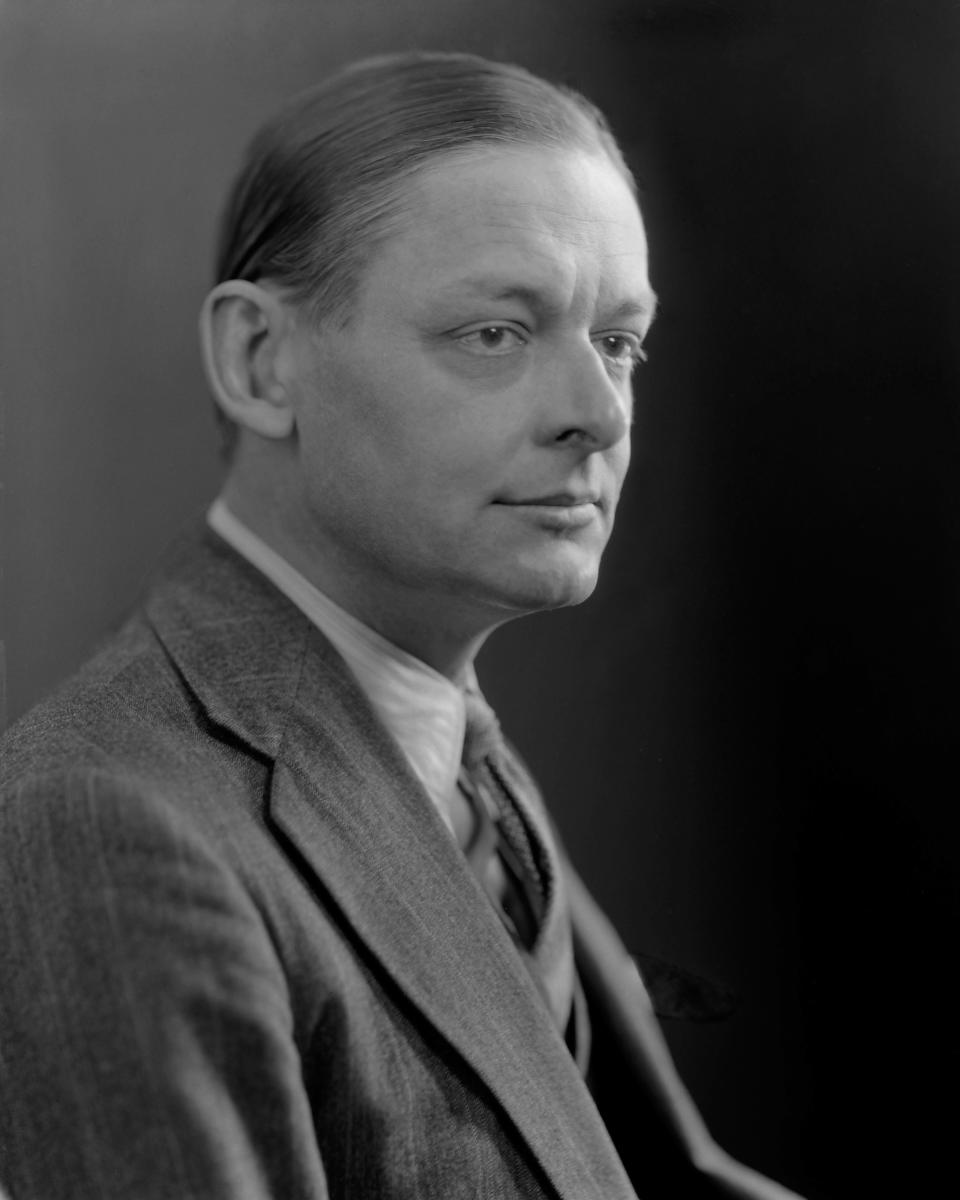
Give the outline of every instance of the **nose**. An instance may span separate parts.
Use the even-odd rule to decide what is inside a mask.
[[[632,395],[629,380],[613,380],[593,346],[586,346],[578,353],[566,356],[563,364],[559,363],[555,383],[545,404],[542,434],[545,442],[580,448],[586,453],[606,450],[622,440],[628,433],[631,421]]]

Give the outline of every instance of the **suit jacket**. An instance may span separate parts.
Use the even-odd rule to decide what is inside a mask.
[[[726,1158],[711,1141],[674,1072],[632,961],[573,873],[568,874],[578,967],[594,1021],[594,1066],[588,1090],[517,954],[429,800],[333,648],[296,608],[214,535],[206,532],[175,555],[137,615],[73,681],[16,726],[4,741],[0,811],[0,1185],[13,1199],[314,1200],[330,1197],[610,1200],[731,1195],[771,1199],[788,1194]]]

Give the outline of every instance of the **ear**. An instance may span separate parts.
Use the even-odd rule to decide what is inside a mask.
[[[230,280],[218,284],[207,296],[200,314],[200,333],[205,371],[216,401],[232,421],[266,438],[279,439],[288,437],[294,432],[295,416],[281,364],[282,353],[291,328],[291,316],[279,295],[261,285],[239,280]]]

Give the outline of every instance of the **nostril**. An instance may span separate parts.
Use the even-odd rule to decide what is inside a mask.
[[[591,436],[585,430],[578,428],[570,428],[561,432],[557,437],[557,441],[563,443],[574,442],[578,442]]]

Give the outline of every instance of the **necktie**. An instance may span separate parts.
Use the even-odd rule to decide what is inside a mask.
[[[543,996],[581,1071],[585,1074],[589,1057],[589,1019],[575,976],[569,916],[563,882],[557,867],[557,854],[546,825],[537,826],[524,814],[537,804],[526,792],[532,785],[505,745],[495,716],[477,690],[464,692],[467,721],[459,787],[475,817],[472,826],[461,827],[459,838],[466,859],[514,941],[533,980]]]
[[[496,716],[477,691],[464,692],[466,712],[466,729],[459,785],[470,803],[475,819],[474,828],[463,850],[471,869],[481,883],[514,940],[527,951],[532,949],[543,920],[548,901],[549,871],[542,848],[534,840],[504,773],[505,749]]]

